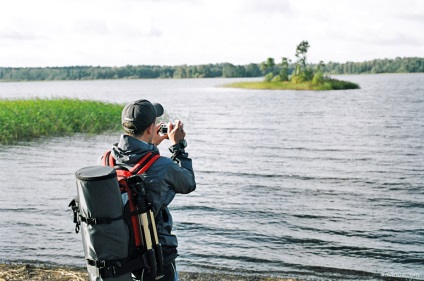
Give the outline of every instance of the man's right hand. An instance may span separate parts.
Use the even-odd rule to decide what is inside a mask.
[[[180,120],[176,120],[175,123],[176,124],[168,123],[168,137],[170,140],[172,145],[174,145],[178,143],[183,139],[185,138],[186,134],[183,128],[183,124]]]

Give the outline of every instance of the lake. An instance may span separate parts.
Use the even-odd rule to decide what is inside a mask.
[[[127,80],[68,81],[0,83],[0,98],[69,97],[123,103],[142,98],[161,103],[171,119],[182,119],[187,132],[188,152],[193,160],[198,189],[190,195],[177,195],[170,207],[179,241],[178,268],[184,271],[233,272],[247,274],[263,274],[282,277],[351,280],[383,280],[385,276],[424,279],[424,74],[386,74],[376,75],[341,76],[336,78],[357,83],[362,87],[358,90],[312,92],[308,91],[273,91],[230,89],[218,85],[245,79]],[[74,173],[80,168],[96,164],[98,159],[120,137],[119,132],[97,135],[80,134],[70,137],[45,138],[0,147],[0,250],[0,262],[27,262],[81,266],[85,264],[80,234],[75,234],[72,213],[67,206],[76,193]],[[160,145],[161,154],[168,155],[167,142]]]

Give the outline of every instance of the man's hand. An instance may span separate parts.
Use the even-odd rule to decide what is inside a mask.
[[[160,123],[155,126],[155,131],[153,137],[152,144],[156,145],[154,146],[159,146],[160,144],[163,140],[168,138],[168,134],[160,135],[158,133],[160,128],[163,124],[164,123]]]
[[[172,145],[174,145],[178,143],[183,139],[185,138],[186,134],[183,128],[183,124],[180,120],[176,120],[175,123],[175,125],[171,123],[168,123],[168,132],[167,136],[170,140]]]

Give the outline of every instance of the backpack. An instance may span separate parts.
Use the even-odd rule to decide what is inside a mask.
[[[159,242],[152,207],[144,188],[145,183],[142,176],[160,156],[155,153],[149,152],[133,167],[128,167],[121,165],[117,165],[109,150],[103,155],[102,166],[95,166],[83,168],[76,172],[77,189],[78,195],[69,205],[73,211],[76,234],[81,230],[85,257],[87,261],[87,267],[91,280],[102,280],[108,278],[119,278],[113,280],[131,280],[131,272],[135,278],[139,278],[143,269],[158,280],[163,276],[163,259],[162,248]],[[123,206],[123,197],[128,198],[128,202]]]

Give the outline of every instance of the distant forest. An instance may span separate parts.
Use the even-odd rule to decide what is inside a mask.
[[[244,77],[260,77],[266,75],[269,70],[261,68],[261,64],[235,65],[228,63],[220,63],[218,64],[166,66],[141,65],[137,66],[130,65],[119,67],[81,66],[57,67],[18,68],[4,67],[0,67],[0,81],[31,81],[54,80],[82,80],[105,79],[134,79],[157,78],[212,78],[221,77],[225,78]],[[407,58],[398,58],[394,59],[378,59],[370,61],[360,62],[352,62],[340,63],[334,62],[315,64],[308,64],[308,68],[315,69],[320,66],[324,74],[365,74],[388,73],[415,73],[424,72],[424,58],[413,57]],[[295,64],[290,63],[288,73],[292,73],[295,69]],[[276,64],[275,67],[278,68],[282,65]]]

